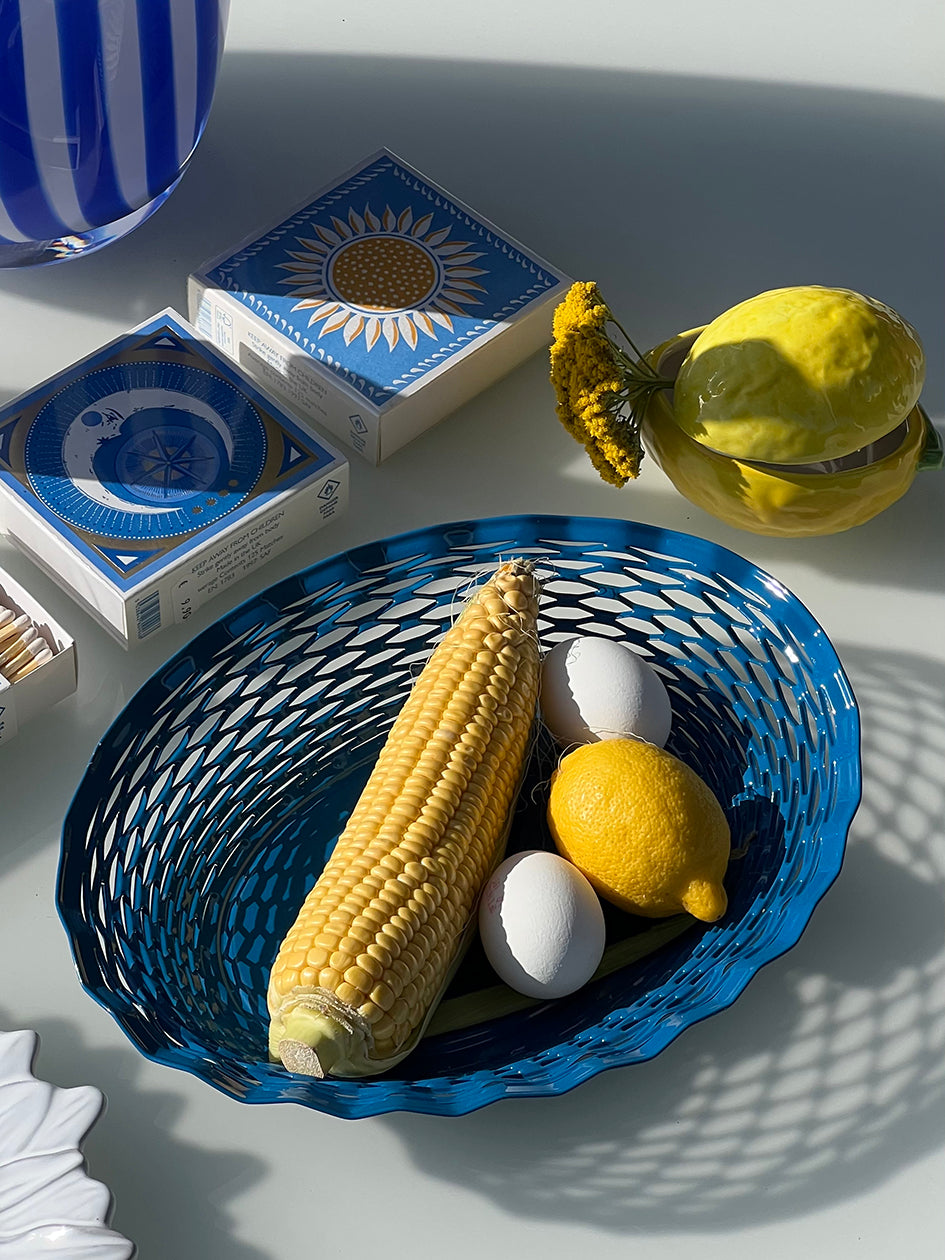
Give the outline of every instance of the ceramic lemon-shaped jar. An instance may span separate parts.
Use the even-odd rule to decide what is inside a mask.
[[[922,462],[937,462],[937,437],[918,401],[924,378],[924,355],[916,332],[889,306],[846,289],[804,286],[768,291],[735,306],[707,326],[682,333],[645,356],[660,377],[674,380],[674,390],[653,393],[643,415],[643,442],[678,490],[699,506],[735,527],[771,535],[798,536],[834,533],[865,522],[905,494]]]

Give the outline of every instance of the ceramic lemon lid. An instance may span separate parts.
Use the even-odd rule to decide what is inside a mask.
[[[897,426],[916,404],[924,381],[924,354],[917,334],[894,310],[878,301],[846,289],[800,286],[768,291],[728,309],[700,333],[679,370],[674,392],[675,421],[692,439],[718,452],[744,460],[781,464],[801,464],[839,458],[875,441]]]

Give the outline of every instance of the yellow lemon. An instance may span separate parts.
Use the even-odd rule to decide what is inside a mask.
[[[558,851],[577,866],[603,898],[632,913],[657,919],[683,911],[710,923],[722,917],[728,903],[722,881],[730,855],[730,831],[723,809],[707,784],[685,763],[656,745],[633,739],[611,739],[581,746],[564,757],[552,779],[546,817]]]
[[[767,464],[803,464],[840,458],[875,442],[900,424],[917,403],[924,381],[925,359],[916,331],[892,309],[881,302],[846,289],[809,285],[771,290],[740,303],[720,315],[698,334],[679,370],[674,389],[675,422],[687,436],[717,453]]]

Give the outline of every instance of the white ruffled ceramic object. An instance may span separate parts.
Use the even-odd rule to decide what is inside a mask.
[[[80,1144],[101,1114],[105,1097],[93,1086],[62,1089],[36,1079],[31,1071],[39,1040],[34,1031],[0,1032],[0,1260],[39,1260],[43,1257],[57,1257],[61,1260],[126,1260],[134,1254],[134,1245],[108,1227],[112,1204],[109,1188],[87,1176]]]

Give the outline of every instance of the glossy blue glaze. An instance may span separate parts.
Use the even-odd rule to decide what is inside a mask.
[[[504,1097],[560,1094],[606,1068],[651,1059],[687,1026],[730,1005],[761,966],[791,948],[840,868],[848,829],[860,798],[859,722],[855,700],[836,653],[809,611],[781,584],[734,553],[701,539],[623,520],[545,516],[460,522],[401,535],[334,556],[278,584],[219,619],[164,665],[131,700],[98,746],[70,808],[63,831],[58,903],[83,984],[150,1059],[187,1070],[243,1102],[293,1101],[347,1118],[400,1110],[459,1115]],[[364,1081],[309,1081],[266,1061],[265,983],[278,945],[337,836],[414,676],[476,577],[511,555],[532,555],[544,580],[540,633],[545,647],[579,632],[621,637],[649,658],[668,686],[675,714],[668,748],[706,778],[727,811],[736,852],[726,880],[731,905],[719,924],[694,927],[656,953],[562,1000],[424,1041],[394,1072]],[[540,806],[525,792],[510,842],[516,848],[545,845]],[[454,980],[454,994],[491,983],[474,951]],[[639,931],[641,922],[615,913],[608,921],[612,939]],[[532,780],[545,775],[539,738]]]
[[[228,13],[228,0],[1,0],[0,5],[0,267],[55,260],[98,247],[140,223],[175,186],[205,126],[210,107]]]

